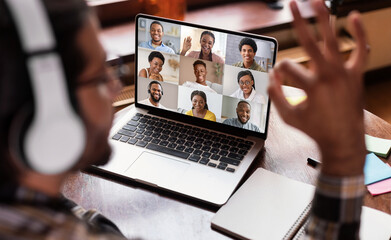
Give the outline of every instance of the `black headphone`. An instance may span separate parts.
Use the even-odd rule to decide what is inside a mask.
[[[64,172],[72,168],[78,161],[85,147],[86,135],[83,122],[72,106],[68,91],[67,83],[60,55],[56,50],[56,39],[45,7],[41,0],[4,0],[14,20],[18,33],[21,45],[25,55],[25,65],[28,72],[33,94],[35,106],[34,117],[30,120],[31,108],[25,109],[14,119],[12,128],[10,132],[10,143],[11,153],[27,167],[37,172],[48,174],[56,174]]]
[[[150,89],[152,84],[159,84],[161,88],[161,94],[163,97],[163,88],[160,82],[159,82],[155,80],[151,81],[148,85],[148,86],[147,90],[149,94],[151,93]]]

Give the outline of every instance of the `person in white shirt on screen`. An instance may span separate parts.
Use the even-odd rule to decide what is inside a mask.
[[[187,81],[186,81],[182,86],[188,87],[202,91],[217,93],[216,91],[209,87],[206,83],[206,78],[207,72],[206,65],[203,61],[199,60],[197,60],[193,63],[194,73],[196,80],[195,82]]]
[[[148,68],[144,68],[140,70],[139,75],[141,77],[147,78],[159,81],[164,81],[162,75],[159,73],[162,71],[165,60],[164,56],[161,53],[157,51],[153,51],[149,54],[148,59],[148,61],[150,65],[150,67]]]
[[[160,101],[163,95],[163,89],[161,84],[157,81],[151,81],[148,86],[148,90],[149,96],[148,98],[139,102],[141,104],[142,104],[155,107],[157,108],[166,109],[168,109],[161,104],[160,105]]]
[[[223,121],[223,123],[229,125],[241,128],[258,132],[260,132],[260,129],[254,124],[250,122],[249,121],[251,117],[251,104],[243,100],[239,102],[238,102],[236,110],[237,116],[237,118],[230,118]]]
[[[232,94],[229,96],[233,97],[246,100],[249,101],[263,104],[267,104],[266,103],[265,97],[261,95],[262,94],[256,92],[255,88],[254,77],[250,70],[245,70],[240,72],[239,71],[237,78],[239,86],[239,88]]]

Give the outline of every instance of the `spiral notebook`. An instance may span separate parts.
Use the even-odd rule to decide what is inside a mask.
[[[240,239],[268,239],[270,240],[293,239],[303,226],[308,217],[315,188],[314,186],[290,179],[261,168],[258,168],[246,182],[216,214],[212,220],[212,228],[216,229],[223,232]]]

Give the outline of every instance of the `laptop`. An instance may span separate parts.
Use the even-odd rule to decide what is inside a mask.
[[[113,150],[111,159],[107,165],[98,167],[102,171],[186,196],[218,206],[223,205],[229,199],[253,161],[264,146],[267,134],[270,104],[267,89],[269,83],[268,72],[273,66],[276,58],[277,42],[274,38],[198,25],[180,21],[139,14],[136,18],[135,75],[135,106],[130,108],[115,121],[108,138]],[[243,68],[251,63],[250,69]],[[163,43],[157,46],[160,39]]]

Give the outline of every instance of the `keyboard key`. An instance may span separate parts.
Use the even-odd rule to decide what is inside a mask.
[[[177,138],[175,137],[170,137],[167,139],[169,142],[173,142],[173,143],[177,141]]]
[[[154,138],[151,142],[151,143],[158,144],[159,144],[161,140],[156,138]]]
[[[209,158],[212,154],[208,152],[205,152],[201,155],[204,157]]]
[[[217,160],[221,157],[219,155],[215,154],[213,154],[210,158],[213,160]]]
[[[140,118],[141,117],[136,115],[134,116],[133,117],[131,120],[136,121],[138,121]]]
[[[193,146],[193,142],[187,141],[187,143],[186,141],[184,145],[188,147],[192,147]]]
[[[177,144],[173,143],[169,143],[167,146],[167,147],[172,148],[176,148],[177,146]]]
[[[166,146],[170,143],[169,142],[164,140],[160,142],[159,145],[162,146]]]
[[[245,141],[245,143],[249,145],[253,145],[254,143],[251,141]]]
[[[143,139],[144,137],[145,136],[140,134],[135,137],[135,138],[139,140]]]
[[[237,147],[242,149],[249,150],[251,147],[251,145],[243,143],[239,143]]]
[[[178,144],[182,144],[181,145],[185,143],[186,141],[183,139],[179,139],[175,142]]]
[[[203,146],[202,149],[204,151],[208,151],[212,148],[208,146],[207,146]]]
[[[202,144],[196,143],[193,145],[193,148],[200,149],[202,148]]]
[[[133,121],[132,120],[130,121],[126,124],[137,127],[139,124],[139,122]]]
[[[185,149],[185,152],[190,153],[191,153],[195,150],[194,149],[189,147]]]
[[[221,144],[219,143],[216,143],[212,144],[212,147],[216,148],[220,148],[221,146]]]
[[[137,142],[136,145],[137,146],[141,147],[145,147],[148,143],[148,142],[140,140],[140,141]]]
[[[120,134],[125,135],[130,137],[134,137],[136,134],[133,132],[122,129],[117,132]]]
[[[245,155],[249,152],[248,151],[243,149],[240,149],[238,152],[238,154]]]
[[[146,128],[146,130],[152,131],[156,128],[154,126],[148,125]]]
[[[200,155],[204,152],[198,149],[197,148],[194,152],[194,154],[199,155]]]
[[[128,125],[123,126],[123,129],[126,130],[133,132],[137,129],[136,127]]]
[[[145,130],[144,135],[149,136],[150,136],[154,133],[151,131],[146,131]]]
[[[145,136],[147,137],[144,137],[143,141],[150,142],[153,138],[149,136]]]
[[[182,151],[186,148],[185,146],[181,145],[180,145],[176,147],[177,150]]]
[[[224,150],[229,150],[230,148],[230,146],[228,145],[225,145],[221,146],[221,149]]]
[[[234,173],[232,172],[235,172],[235,169],[231,168],[228,167],[227,169],[226,167],[226,171]]]
[[[151,119],[151,116],[147,115],[144,115],[144,118]]]
[[[242,160],[244,157],[245,156],[234,153],[230,152],[232,153],[229,153],[227,157],[238,160]]]
[[[140,113],[136,113],[135,115],[140,117],[144,116],[144,115]]]
[[[236,153],[240,150],[239,149],[235,147],[232,147],[228,150],[231,152]]]
[[[120,140],[122,142],[127,142],[129,139],[130,138],[126,136],[122,136]]]
[[[230,141],[229,144],[231,147],[236,147],[238,144],[238,142],[234,141]]]
[[[208,163],[207,165],[211,167],[215,167],[218,166],[214,163]]]
[[[229,142],[229,140],[227,139],[221,139],[220,143],[223,144],[228,144]]]
[[[227,156],[229,152],[225,150],[221,150],[219,153],[219,155],[223,156]]]
[[[200,158],[202,159],[198,162],[201,164],[207,165],[206,164],[210,161],[206,158]]]
[[[220,166],[222,166],[227,167],[228,165],[229,164],[220,162],[219,165]]]
[[[142,118],[138,121],[141,123],[145,123],[149,120],[146,118]]]
[[[201,157],[197,155],[195,155],[194,154],[190,156],[189,159],[190,161],[197,162],[199,161]]]
[[[218,165],[217,168],[223,170],[225,170],[226,166],[220,165]]]
[[[214,153],[214,154],[219,152],[220,150],[217,148],[213,148],[209,151],[212,153]]]
[[[134,139],[131,139],[126,143],[130,144],[135,145],[133,144],[137,143],[138,140],[133,138]]]
[[[164,153],[181,158],[186,159],[188,158],[190,154],[188,153],[184,153],[184,152],[162,146],[151,143],[149,143],[146,148],[149,149]]]
[[[143,129],[137,129],[136,133],[140,134],[144,133],[145,130]]]
[[[220,162],[222,162],[236,166],[238,166],[240,163],[240,161],[225,157],[221,157],[220,160]]]
[[[167,135],[161,135],[160,138],[162,140],[166,140],[170,137]]]
[[[153,132],[152,137],[157,138],[158,138],[162,135],[159,133],[154,133]]]
[[[112,138],[112,139],[117,140],[118,140],[123,136],[119,134],[115,134]]]

